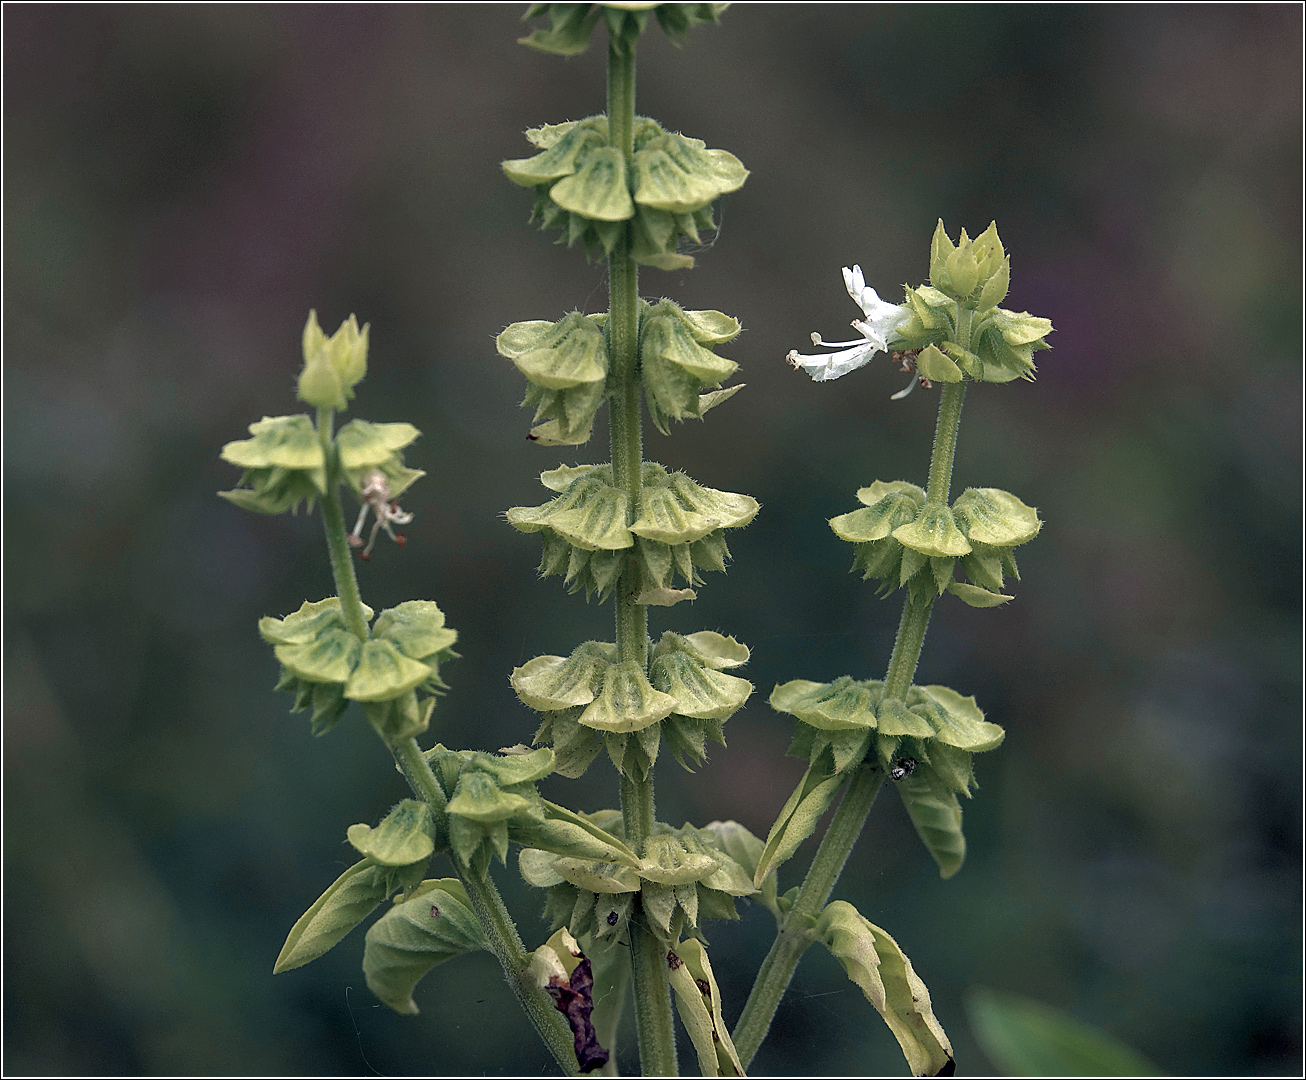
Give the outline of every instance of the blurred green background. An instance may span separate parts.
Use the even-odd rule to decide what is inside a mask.
[[[640,49],[639,111],[741,157],[753,175],[723,206],[720,236],[689,273],[643,272],[642,292],[737,315],[747,332],[728,348],[749,388],[707,420],[648,438],[648,457],[763,503],[758,521],[731,539],[735,562],[690,604],[653,614],[652,631],[718,629],[750,644],[756,695],[699,775],[659,770],[659,814],[673,823],[733,817],[763,836],[803,767],[784,755],[791,724],[764,704],[774,682],[883,675],[900,606],[847,574],[852,552],[825,525],[872,479],[924,481],[936,395],[889,401],[904,379],[883,358],[835,385],[815,385],[782,361],[815,330],[833,339],[855,314],[839,275],[853,261],[890,300],[924,278],[934,220],[977,233],[995,217],[1014,264],[1009,303],[1056,324],[1037,383],[974,387],[966,406],[954,486],[1003,486],[1041,509],[1044,533],[1023,551],[1016,602],[993,612],[940,604],[917,677],[974,693],[1008,740],[976,761],[981,792],[966,808],[968,864],[942,883],[895,797],[879,802],[837,892],[898,938],[929,986],[964,1073],[991,1071],[965,1021],[964,994],[975,985],[1021,993],[1111,1032],[1175,1074],[1301,1073],[1301,7],[738,5],[679,50],[651,32]],[[505,508],[544,502],[541,469],[606,459],[606,427],[583,449],[529,445],[521,376],[492,347],[506,323],[605,307],[604,271],[526,226],[532,196],[502,180],[498,162],[530,153],[521,130],[602,111],[604,46],[567,61],[519,48],[519,6],[4,6],[5,411],[5,1070],[16,1073],[529,1073],[551,1069],[485,953],[439,968],[419,988],[417,1019],[379,1008],[362,983],[360,932],[314,965],[273,979],[272,962],[291,923],[352,858],[342,835],[406,794],[384,751],[357,717],[320,741],[272,690],[277,668],[254,623],[332,592],[317,519],[245,515],[213,496],[238,478],[216,455],[261,415],[293,412],[300,329],[311,306],[331,329],[352,312],[372,325],[371,367],[355,415],[420,426],[407,548],[385,545],[361,573],[363,596],[378,609],[410,597],[436,598],[462,636],[430,740],[486,749],[530,739],[535,723],[506,682],[512,666],[610,633],[611,611],[535,578],[538,543],[506,526]],[[755,1065],[756,1073],[901,1073],[895,1042],[831,958],[810,953]],[[739,923],[708,928],[731,1023],[771,937],[770,916],[753,906]],[[601,762],[582,781],[548,780],[544,793],[589,810],[615,803],[615,783]],[[496,873],[531,945],[546,936],[537,905],[502,867]],[[811,842],[780,883],[797,883]]]

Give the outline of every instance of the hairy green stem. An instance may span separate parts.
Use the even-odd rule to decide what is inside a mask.
[[[613,481],[628,497],[628,525],[642,513],[642,425],[638,355],[638,268],[630,253],[630,224],[608,259],[610,297],[608,335],[611,386],[610,421]],[[642,1073],[649,1075],[676,1075],[677,1062],[664,943],[649,929],[638,902],[631,925],[632,984]],[[635,90],[635,50],[623,54],[613,43],[609,47],[607,101],[609,142],[624,154],[628,171],[632,169]],[[639,603],[640,575],[636,559],[627,557],[614,599],[617,655],[620,661],[636,661],[648,667],[648,623],[646,606]],[[652,770],[644,780],[621,776],[621,803],[627,843],[640,855],[655,820]]]
[[[733,1043],[746,1069],[766,1035],[800,958],[812,942],[811,926],[828,899],[859,835],[884,779],[884,774],[873,765],[863,764],[856,769],[798,894],[797,898],[760,969],[751,993],[732,1035]]]
[[[490,944],[491,950],[499,960],[510,988],[555,1059],[566,1075],[579,1075],[573,1035],[567,1022],[546,992],[537,985],[529,969],[530,960],[515,926],[492,880],[487,876],[483,879],[459,870],[459,876]]]
[[[885,681],[884,699],[904,700],[911,686],[925,637],[935,598],[934,590],[909,588],[904,604],[899,626]]]
[[[959,424],[966,391],[966,381],[944,384],[941,395],[929,476],[927,500],[931,504],[944,506],[948,504]]]
[[[536,985],[528,970],[530,961],[515,925],[492,881],[466,872],[454,860],[455,870],[463,884],[494,955],[499,960],[510,988],[565,1075],[575,1075],[579,1072],[571,1029],[548,995]],[[318,433],[327,459],[327,492],[322,498],[324,523],[333,575],[346,623],[351,632],[365,642],[369,635],[347,539],[339,491],[340,471],[332,437],[332,410],[318,410]],[[429,805],[436,820],[437,835],[448,835],[446,818],[447,796],[414,738],[410,737],[390,747],[397,764],[415,795]]]
[[[869,761],[859,766],[820,846],[796,900],[763,963],[732,1037],[743,1064],[747,1067],[766,1034],[798,962],[811,941],[809,934],[811,922],[824,906],[850,854],[884,778],[883,772]],[[934,591],[909,587],[885,681],[885,699],[904,699],[914,679],[935,599]],[[954,457],[966,383],[945,384],[941,396],[930,470],[928,501],[942,506],[948,503]],[[969,320],[964,324],[964,336],[969,340]]]
[[[327,492],[322,496],[323,518],[333,575],[347,628],[364,642],[368,638],[367,622],[364,616],[353,563],[347,539],[339,491],[340,469],[333,438],[333,410],[319,409],[317,415],[317,431],[326,461]]]

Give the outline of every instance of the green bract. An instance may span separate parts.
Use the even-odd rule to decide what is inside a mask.
[[[316,430],[307,414],[266,418],[249,426],[252,439],[226,443],[221,452],[221,459],[245,469],[238,488],[218,493],[224,498],[245,509],[271,514],[281,513],[288,509],[296,511],[301,500],[306,500],[310,511],[316,498],[326,493],[327,484],[325,455]]]
[[[540,656],[515,669],[510,680],[522,703],[547,715],[535,741],[552,742],[559,757],[558,772],[578,777],[605,744],[618,770],[644,777],[656,758],[659,743],[657,726],[662,720],[671,751],[685,766],[704,760],[706,739],[724,743],[721,725],[743,705],[752,691],[751,683],[724,672],[747,662],[748,648],[711,630],[684,636],[667,631],[653,649],[648,676],[637,662],[618,662],[615,645],[586,641],[568,657]]]
[[[845,676],[828,684],[797,680],[776,687],[769,700],[773,708],[796,716],[801,721],[789,752],[811,760],[807,776],[781,813],[767,845],[762,867],[769,870],[791,855],[830,804],[849,769],[869,759],[898,781],[895,785],[918,832],[946,878],[960,867],[965,851],[957,793],[969,796],[974,787],[971,755],[996,748],[1005,737],[1002,728],[985,720],[975,701],[943,686],[912,686],[904,701],[885,701],[883,681],[857,681]]]
[[[575,937],[587,934],[602,942],[624,941],[635,894],[640,896],[644,913],[656,933],[669,943],[678,939],[685,926],[698,928],[705,919],[736,919],[735,898],[757,894],[750,870],[730,853],[748,846],[741,833],[757,848],[761,843],[736,822],[718,823],[701,830],[688,824],[675,830],[659,821],[646,841],[642,857],[632,862],[568,857],[533,848],[522,849],[519,864],[522,875],[530,885],[548,890],[547,914],[555,928],[565,924]],[[620,811],[604,811],[579,816],[615,838],[625,838]]]
[[[359,330],[355,316],[351,315],[329,339],[318,324],[315,311],[311,311],[303,332],[303,348],[304,366],[298,378],[298,397],[315,407],[327,409],[343,409],[354,395],[353,387],[367,374],[368,325]]]
[[[416,480],[425,475],[425,471],[408,468],[404,465],[401,451],[421,435],[420,430],[408,423],[377,423],[356,419],[344,425],[337,434],[336,441],[341,468],[348,483],[356,495],[360,496],[368,475],[377,470],[386,478],[391,498],[396,499]]]
[[[430,808],[426,803],[411,799],[401,801],[379,826],[373,828],[365,824],[354,824],[347,832],[349,843],[358,851],[381,866],[402,867],[418,863],[424,864],[434,852],[434,824]]]
[[[278,688],[293,688],[298,693],[294,711],[313,705],[315,734],[325,733],[340,716],[348,699],[362,702],[370,722],[388,739],[404,738],[426,729],[434,699],[418,702],[416,690],[434,694],[445,687],[439,676],[439,662],[452,658],[456,632],[444,626],[443,612],[431,601],[408,601],[380,613],[366,641],[361,641],[348,629],[338,598],[332,597],[315,603],[305,602],[297,612],[283,619],[267,617],[259,621],[259,633],[272,645],[284,672]],[[371,620],[372,611],[364,606],[364,618]]]
[[[740,189],[749,174],[737,158],[723,150],[709,150],[702,141],[666,131],[651,118],[635,118],[633,156],[628,162],[620,150],[610,144],[607,116],[600,116],[527,130],[526,136],[541,152],[530,158],[504,161],[505,176],[518,185],[536,188],[537,198],[531,221],[540,220],[542,228],[563,229],[559,242],[570,246],[580,239],[591,254],[610,255],[625,234],[625,221],[633,225],[630,254],[637,262],[666,270],[691,268],[693,257],[677,252],[677,238],[682,235],[694,243],[700,243],[700,229],[714,228],[710,205],[717,197]]]
[[[607,316],[584,316],[573,312],[557,323],[538,321],[513,323],[496,338],[497,351],[514,363],[530,383],[523,405],[536,407],[536,425],[530,436],[544,445],[575,445],[589,440],[594,416],[603,398],[609,363],[606,343],[602,330]]]
[[[640,365],[650,417],[659,430],[667,434],[669,419],[682,420],[688,417],[699,417],[722,400],[721,395],[701,393],[708,387],[718,387],[738,369],[735,362],[716,356],[709,347],[733,340],[741,331],[738,321],[717,311],[685,311],[672,301],[664,299],[655,305],[642,309],[640,333]]]
[[[1011,599],[1000,592],[1005,573],[1019,579],[1013,549],[1033,539],[1042,527],[1036,511],[1008,492],[990,488],[968,489],[948,507],[928,504],[924,489],[905,482],[877,482],[856,493],[864,508],[830,519],[829,524],[838,537],[857,545],[853,569],[863,570],[864,577],[881,579],[886,593],[914,579],[939,593],[947,590],[974,607],[992,607]],[[959,560],[971,583],[953,582],[954,565]]]
[[[532,3],[523,17],[524,20],[548,15],[550,28],[536,30],[527,37],[519,39],[519,43],[541,52],[565,56],[579,55],[588,49],[591,32],[601,17],[605,22],[613,48],[623,55],[630,55],[651,14],[656,14],[658,23],[673,43],[678,45],[689,29],[697,25],[719,22],[719,15],[730,5],[726,3]]]
[[[533,321],[512,323],[495,339],[499,353],[513,362],[530,383],[523,405],[536,408],[535,425],[528,436],[542,445],[580,445],[590,438],[593,419],[606,394],[609,371],[608,345],[604,332],[608,319],[607,313],[587,316],[574,312],[557,322]],[[668,299],[651,306],[640,300],[640,364],[650,416],[665,434],[668,420],[699,417],[734,394],[741,387],[701,392],[718,386],[736,371],[738,364],[715,355],[709,347],[730,341],[741,332],[738,321],[717,311],[685,311]]]
[[[555,755],[548,747],[526,753],[498,755],[469,751],[453,752],[438,745],[425,755],[440,777],[444,788],[453,793],[446,807],[449,818],[450,848],[462,865],[483,876],[493,856],[505,860],[510,840],[568,857],[634,864],[637,857],[619,838],[608,833],[589,820],[539,797],[534,784],[554,771]]]
[[[628,525],[628,495],[613,483],[611,465],[564,467],[541,474],[543,486],[563,494],[540,507],[516,507],[507,512],[508,521],[523,533],[541,532],[544,545],[539,571],[543,576],[562,575],[572,590],[582,589],[605,599],[620,576],[626,558],[635,558],[641,583],[640,603],[667,605],[694,595],[692,590],[671,590],[675,574],[691,585],[702,584],[697,570],[724,570],[728,553],[723,530],[748,524],[760,508],[753,498],[702,487],[682,473],[669,473],[657,463],[645,462],[643,466],[643,514]]]

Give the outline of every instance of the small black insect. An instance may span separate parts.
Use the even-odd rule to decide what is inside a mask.
[[[614,926],[618,921],[619,915],[615,910],[610,912],[607,917],[607,922],[609,926]]]
[[[916,760],[910,757],[904,757],[896,760],[892,765],[889,771],[890,778],[895,781],[900,781],[911,775],[917,764]]]

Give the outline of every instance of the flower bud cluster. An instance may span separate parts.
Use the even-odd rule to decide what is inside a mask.
[[[856,545],[854,568],[862,570],[865,578],[881,579],[885,594],[908,583],[942,594],[946,589],[973,607],[993,607],[1011,599],[1001,592],[1005,573],[1020,580],[1013,549],[1035,538],[1042,526],[1036,510],[1005,491],[991,488],[966,489],[950,507],[928,503],[925,490],[907,482],[876,482],[856,493],[864,507],[829,520],[830,527],[842,539]],[[970,582],[953,581],[958,561]]]
[[[609,358],[605,330],[607,313],[586,316],[573,312],[557,322],[530,321],[511,324],[495,340],[499,353],[513,362],[529,382],[523,405],[536,408],[535,423],[529,437],[543,445],[580,445],[590,438],[594,416],[608,392]],[[735,362],[713,354],[711,347],[731,341],[741,332],[738,321],[715,310],[687,311],[666,298],[653,305],[639,302],[639,366],[649,412],[656,426],[666,435],[670,419],[698,418],[740,389],[714,390],[738,370]]]
[[[542,533],[544,545],[540,571],[543,576],[562,575],[572,591],[581,589],[605,599],[619,579],[627,560],[635,559],[641,586],[638,602],[666,607],[694,595],[693,589],[672,589],[676,574],[690,585],[702,584],[697,570],[724,570],[728,554],[723,531],[744,526],[754,518],[760,506],[752,497],[701,487],[683,473],[669,473],[657,463],[643,463],[642,513],[628,525],[629,495],[614,483],[610,465],[563,467],[541,474],[541,483],[561,495],[540,507],[516,507],[507,512],[507,520],[521,532]]]
[[[749,862],[740,863],[739,835],[748,831],[734,822],[716,822],[702,829],[687,824],[678,830],[658,821],[645,843],[643,855],[632,864],[561,856],[529,847],[520,853],[519,868],[527,884],[547,890],[546,916],[555,928],[565,925],[573,936],[590,935],[593,941],[606,945],[626,941],[635,900],[639,897],[649,928],[667,943],[675,943],[687,928],[698,929],[707,919],[737,919],[736,898],[759,894]],[[625,837],[620,810],[606,810],[582,816],[615,837]],[[761,842],[747,833],[751,851],[760,852]]]
[[[631,227],[631,256],[639,263],[667,270],[692,268],[694,258],[676,251],[679,236],[700,244],[700,231],[715,228],[710,205],[717,197],[740,189],[749,173],[738,159],[724,150],[708,150],[704,142],[664,130],[656,121],[645,117],[635,118],[633,153],[629,166],[624,152],[610,142],[608,117],[600,115],[581,120],[527,130],[526,136],[541,152],[532,157],[503,162],[504,174],[517,185],[536,188],[537,198],[531,221],[539,221],[543,229],[561,228],[560,243],[582,242],[592,257],[609,256]]]
[[[644,781],[655,762],[663,733],[673,753],[685,768],[703,761],[707,740],[725,743],[721,725],[743,706],[753,689],[750,681],[725,673],[748,662],[749,650],[733,639],[709,630],[683,636],[667,631],[652,650],[647,674],[639,661],[618,661],[615,644],[590,641],[578,646],[569,657],[540,656],[513,670],[510,682],[523,703],[545,715],[534,740],[554,745],[557,773],[578,778],[604,748],[622,774]]]
[[[919,372],[932,381],[957,382],[964,376],[979,381],[1003,383],[1019,377],[1032,378],[1035,369],[1032,353],[1050,348],[1045,339],[1053,328],[1049,320],[1023,312],[1017,313],[996,306],[1006,297],[1010,281],[1010,260],[1003,248],[994,222],[973,242],[962,228],[958,244],[953,244],[940,219],[931,242],[930,285],[905,289],[907,317],[898,328],[893,348],[922,350],[916,361]]]
[[[298,379],[298,397],[315,407],[342,410],[354,396],[354,387],[367,373],[368,325],[360,331],[355,317],[351,315],[329,339],[318,325],[315,311],[311,311],[303,333],[302,341],[304,364]]]
[[[259,621],[259,634],[272,645],[283,672],[276,689],[290,689],[297,695],[292,712],[312,708],[313,734],[321,735],[334,726],[351,700],[361,703],[371,725],[391,744],[426,730],[435,698],[418,698],[418,691],[431,696],[446,688],[439,675],[439,664],[458,655],[451,650],[458,634],[444,625],[444,614],[431,601],[408,601],[382,612],[370,629],[367,641],[362,641],[348,629],[339,599],[332,597],[316,602],[305,602],[298,611],[282,619],[266,617]],[[364,618],[370,622],[373,612],[364,605]]]
[[[362,505],[351,544],[366,558],[372,544],[364,544],[360,535],[369,508],[376,516],[372,540],[381,527],[399,543],[403,543],[390,526],[411,521],[395,500],[425,472],[405,466],[402,451],[421,435],[417,428],[407,423],[374,423],[359,419],[350,420],[332,439],[317,429],[307,413],[290,416],[266,417],[248,428],[253,438],[231,442],[222,447],[221,458],[245,470],[237,488],[218,494],[246,510],[268,514],[295,513],[302,502],[311,511],[316,500],[328,494],[329,475],[334,474],[349,486]],[[353,387],[365,376],[369,328],[359,329],[353,315],[328,339],[311,311],[303,335],[304,366],[299,377],[299,397],[324,411],[342,409],[353,396]]]

